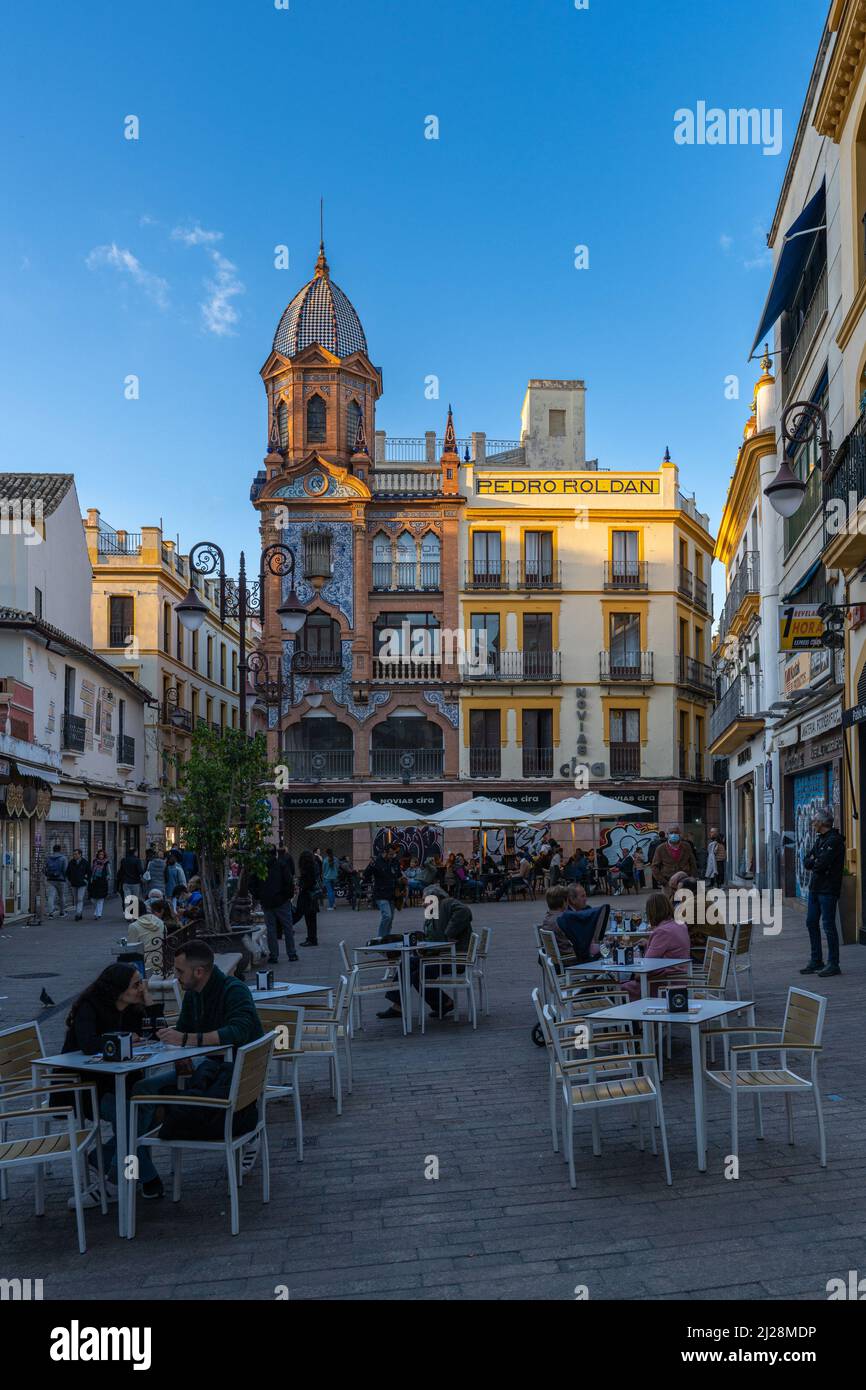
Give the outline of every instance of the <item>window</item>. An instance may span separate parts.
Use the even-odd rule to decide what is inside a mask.
[[[527,613],[523,619],[523,675],[530,678],[544,678],[552,676],[552,615]]]
[[[221,731],[225,731],[227,720],[227,707],[225,702],[220,702],[220,727]]]
[[[472,537],[472,558],[473,580],[476,585],[482,584],[486,581],[500,581],[502,572],[501,533],[492,531],[475,531]]]
[[[640,711],[636,709],[627,709],[625,710],[610,710],[610,742],[618,744],[640,744]]]
[[[66,666],[64,670],[64,713],[67,715],[73,715],[75,711],[76,693],[76,675],[75,668]]]
[[[206,657],[206,674],[209,680],[213,678],[213,637],[209,634],[207,638]]]
[[[313,395],[308,401],[306,411],[306,435],[308,443],[326,443],[327,413],[324,399],[318,395]]]
[[[34,614],[37,619],[41,619],[43,615],[43,597],[41,589],[35,586],[34,593]]]
[[[612,536],[612,547],[613,575],[614,579],[637,580],[639,573],[639,533],[635,531],[613,531]]]
[[[499,776],[501,769],[501,717],[499,709],[475,709],[470,712],[470,775],[474,777],[489,776]]]
[[[566,413],[564,409],[552,409],[548,411],[549,421],[549,437],[564,437],[566,434]]]
[[[427,589],[438,589],[440,581],[441,545],[440,537],[433,532],[426,532],[423,537],[421,543],[421,587]]]
[[[635,613],[612,613],[610,617],[610,668],[634,669],[640,666],[640,615]]]
[[[197,722],[200,715],[200,693],[199,688],[191,687],[191,712],[194,726]]]
[[[236,650],[232,650],[231,655],[231,687],[235,692],[238,688],[238,659]]]
[[[357,442],[359,430],[362,418],[362,412],[358,402],[353,399],[349,403],[347,414],[347,442],[349,450],[354,451]]]
[[[281,401],[277,409],[277,423],[280,446],[283,450],[288,447],[288,410],[285,401]]]
[[[221,643],[220,648],[220,684],[226,687],[227,663],[227,651],[225,643]]]
[[[610,710],[609,733],[610,776],[640,776],[641,771],[640,728],[640,711],[636,709]]]
[[[700,626],[696,625],[694,629],[694,659],[702,663],[704,662],[704,635],[703,630]]]
[[[125,700],[121,699],[118,702],[118,740],[121,745],[125,734]]]
[[[398,538],[397,543],[397,588],[413,589],[416,587],[416,571],[417,549],[415,540],[408,532],[402,532]]]
[[[191,664],[194,670],[198,671],[199,667],[199,632],[196,630],[191,633]]]
[[[689,717],[688,713],[684,711],[679,711],[680,777],[685,776],[687,772],[687,765],[689,734]]]
[[[163,607],[163,650],[166,654],[170,654],[171,650],[171,607],[168,602],[164,602]]]
[[[232,706],[231,713],[231,727],[235,730],[238,726],[238,710],[236,706]]]
[[[471,648],[468,657],[474,669],[474,674],[494,674],[498,667],[500,647],[500,619],[498,614],[475,614],[470,616]]]
[[[530,585],[551,584],[553,576],[553,532],[546,532],[527,531],[524,538],[524,571],[526,583]]]
[[[553,711],[548,709],[524,709],[522,713],[522,759],[524,776],[541,776],[550,777],[553,773]]]
[[[312,657],[331,662],[341,660],[341,643],[339,623],[323,612],[313,611],[307,618],[298,635],[297,642],[298,650],[306,653]]]
[[[207,695],[205,708],[206,710],[206,721],[209,726],[213,723],[213,704],[212,697],[208,696]]]
[[[391,588],[391,540],[385,533],[377,533],[373,540],[373,554],[372,563],[374,588],[387,589]]]
[[[440,625],[436,614],[421,612],[385,612],[379,614],[374,623],[374,660],[391,661],[412,658],[417,661],[438,660],[440,653]]]
[[[331,532],[327,530],[305,532],[303,539],[303,573],[305,578],[315,580],[326,580],[330,578],[332,570],[331,548],[332,544]]]
[[[119,596],[109,596],[109,646],[113,648],[121,648],[125,646],[129,637],[133,635],[134,626],[133,617],[133,597]]]
[[[94,732],[97,737],[101,736],[102,710],[102,701],[100,696],[97,696],[95,707],[94,726]]]
[[[184,662],[184,629],[182,624],[179,620],[176,625],[176,659],[180,662]]]
[[[688,655],[688,624],[686,620],[680,618],[679,623],[679,652],[684,657]]]

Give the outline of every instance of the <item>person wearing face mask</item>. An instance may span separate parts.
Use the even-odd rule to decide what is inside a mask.
[[[690,878],[697,878],[697,865],[693,848],[691,843],[682,839],[679,826],[673,825],[668,832],[666,840],[658,845],[653,856],[651,867],[653,880],[660,884],[663,892],[668,893],[672,875],[683,872]]]

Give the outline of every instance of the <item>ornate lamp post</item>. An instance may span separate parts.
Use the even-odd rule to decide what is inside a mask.
[[[822,475],[826,475],[831,462],[831,444],[825,411],[814,402],[799,401],[789,404],[783,412],[781,426],[783,438],[786,444],[797,444],[817,441],[820,453]],[[785,457],[774,480],[763,491],[775,510],[784,518],[792,517],[800,507],[808,484],[796,477]]]
[[[294,592],[295,560],[292,551],[282,543],[274,543],[262,551],[258,580],[248,587],[244,552],[240,556],[238,581],[226,577],[224,553],[219,546],[211,542],[201,542],[193,546],[189,553],[190,572],[206,577],[217,574],[219,581],[219,608],[221,625],[230,617],[238,620],[239,629],[240,729],[247,730],[247,675],[250,668],[246,653],[246,626],[249,618],[256,618],[264,625],[266,614],[266,576],[290,575],[291,587],[288,599],[275,610],[286,635],[296,635],[307,617]],[[178,619],[188,631],[198,630],[210,611],[191,584],[186,596],[177,607]]]

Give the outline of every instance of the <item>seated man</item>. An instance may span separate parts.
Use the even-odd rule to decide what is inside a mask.
[[[516,874],[506,877],[496,893],[495,901],[500,901],[503,896],[512,892],[528,890],[531,884],[532,866],[526,855],[522,854],[519,860]]]
[[[228,1045],[236,1049],[261,1037],[263,1030],[250,990],[240,979],[223,973],[215,964],[214,955],[209,945],[201,940],[193,940],[178,950],[175,959],[175,975],[185,995],[176,1026],[160,1029],[158,1035],[160,1041],[176,1047],[194,1047]],[[151,1095],[162,1091],[177,1092],[177,1075],[192,1077],[200,1068],[213,1066],[210,1058],[182,1059],[166,1070],[151,1073],[133,1087],[132,1094]],[[139,1132],[143,1134],[154,1127],[155,1108],[143,1107],[139,1119]],[[144,1186],[142,1195],[150,1198],[163,1196],[162,1182],[158,1177]]]
[[[458,953],[465,953],[468,948],[472,929],[472,912],[466,904],[448,896],[444,889],[437,886],[430,886],[424,891],[425,935],[427,940],[440,941],[444,944],[455,943]],[[425,992],[425,999],[433,1014],[438,1015],[440,1008],[443,1015],[453,1012],[455,1002],[440,990],[427,988]],[[392,1003],[390,1008],[377,1014],[379,1018],[402,1018],[399,990],[387,992],[385,997]],[[420,961],[417,953],[412,953],[410,960],[410,977],[413,987],[418,991],[420,980]],[[436,899],[434,915],[428,914],[432,899]],[[428,967],[428,975],[438,974],[438,967]]]
[[[587,898],[585,888],[580,884],[571,884],[568,889],[566,910],[559,915],[556,924],[559,931],[566,937],[575,956],[577,965],[588,963],[593,956],[592,943],[600,909],[587,906]]]

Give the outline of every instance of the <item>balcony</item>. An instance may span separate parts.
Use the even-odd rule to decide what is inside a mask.
[[[282,753],[282,762],[287,768],[290,781],[299,782],[317,783],[322,781],[350,779],[353,774],[353,765],[354,753],[352,749],[319,751],[309,750],[294,750],[284,749]]]
[[[522,751],[522,776],[527,777],[544,777],[549,778],[553,776],[554,753],[553,747],[539,748],[530,748],[524,747]]]
[[[710,667],[695,659],[680,653],[677,657],[677,680],[678,684],[690,687],[708,695],[712,697],[714,690],[712,671]]]
[[[181,731],[191,733],[193,729],[193,717],[190,711],[170,702],[163,702],[161,710],[161,722]],[[199,719],[199,724],[208,722]],[[218,725],[212,726],[218,729]]]
[[[97,557],[138,555],[141,550],[142,539],[140,533],[129,533],[121,531],[99,531],[97,539]]]
[[[296,674],[333,674],[342,671],[343,659],[342,650],[335,648],[324,648],[316,651],[296,650],[292,657],[292,671]]]
[[[765,720],[747,709],[746,691],[743,686],[742,679],[739,675],[719,701],[710,718],[710,753],[715,756],[726,756],[763,729]]]
[[[525,563],[521,566],[518,583],[520,589],[536,591],[547,591],[558,590],[562,588],[561,569],[561,563],[557,562],[547,565],[539,565],[528,568]]]
[[[794,341],[783,358],[782,381],[782,396],[784,403],[788,400],[813,343],[819,326],[827,312],[828,302],[828,280],[826,266],[818,281]]]
[[[712,615],[712,597],[707,584],[703,579],[695,576],[694,583],[694,594],[693,601],[697,607],[709,615]]]
[[[690,600],[693,598],[693,585],[694,577],[691,571],[684,566],[680,564],[678,568],[678,580],[677,584],[678,592]]]
[[[866,562],[866,507],[860,507],[866,497],[866,414],[862,414],[835,454],[824,480],[823,490],[824,512],[824,562],[826,568],[852,569]]]
[[[642,684],[653,683],[654,656],[652,652],[636,652],[616,653],[606,650],[599,653],[600,680],[606,683],[610,682]]]
[[[427,748],[411,750],[401,749],[371,749],[371,776],[383,780],[409,780],[442,777],[444,768],[444,750]]]
[[[327,534],[312,534],[305,536],[303,546],[302,571],[304,578],[310,582],[318,589],[331,577],[332,570],[331,549],[331,537]]]
[[[467,561],[464,566],[464,590],[468,592],[502,592],[509,591],[511,587],[512,567],[511,562],[502,562],[498,565],[480,566]]]
[[[804,495],[796,513],[784,520],[784,552],[787,556],[808,528],[816,514],[821,509],[823,494],[823,475],[820,467],[815,467],[809,475]]]
[[[680,743],[678,746],[678,777],[686,780],[689,776],[689,755],[690,751],[687,745]]]
[[[383,469],[377,466],[370,476],[370,489],[375,497],[397,500],[421,497],[443,497],[442,480],[442,471],[438,466],[433,468]]]
[[[469,773],[471,778],[499,778],[501,774],[501,747],[470,747],[469,766]]]
[[[135,740],[132,736],[120,735],[117,741],[117,765],[133,767],[135,763]]]
[[[411,561],[372,561],[372,589],[378,592],[441,592],[441,567],[439,561],[422,561],[418,563]]]
[[[485,666],[467,664],[463,673],[464,680],[470,683],[475,681],[528,682],[557,682],[561,680],[561,652],[551,650],[534,652],[507,651],[489,653]]]
[[[648,567],[646,561],[619,560],[604,563],[604,591],[631,592],[647,591],[648,587]]]
[[[372,658],[372,681],[393,684],[423,684],[431,681],[440,682],[442,678],[442,667],[441,658],[429,658],[425,659],[406,657],[396,658]]]
[[[756,612],[759,605],[758,598],[760,591],[760,565],[758,552],[747,552],[741,562],[731,582],[719,621],[719,640],[723,641],[728,632],[735,630],[735,625],[739,625],[741,610]]]
[[[86,722],[84,718],[70,714],[64,714],[62,724],[62,747],[63,751],[81,755],[85,750],[86,728]]]
[[[610,772],[612,777],[639,777],[641,773],[641,751],[640,744],[630,743],[611,743],[609,747],[610,761]]]

